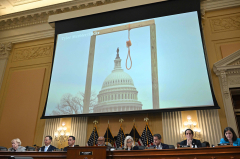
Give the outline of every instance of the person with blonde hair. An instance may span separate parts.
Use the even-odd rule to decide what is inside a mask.
[[[14,139],[11,141],[12,145],[12,147],[7,150],[9,151],[18,152],[22,152],[26,151],[26,148],[22,146],[21,147],[21,142],[19,138],[15,138],[17,139]]]
[[[132,137],[131,136],[127,136],[124,141],[124,149],[127,150],[139,150],[138,146],[135,146],[135,143]]]

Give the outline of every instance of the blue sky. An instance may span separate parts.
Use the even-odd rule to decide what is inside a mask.
[[[154,18],[156,26],[157,48],[158,73],[159,85],[159,94],[160,108],[168,108],[213,105],[213,102],[210,89],[200,34],[199,25],[196,12],[186,13],[158,18]],[[143,103],[143,109],[152,109],[152,90],[150,36],[150,26],[138,28],[130,30],[132,44],[131,48],[131,56],[133,64],[130,70],[125,69],[125,63],[127,56],[127,51],[126,42],[128,39],[128,31],[121,31],[97,36],[96,41],[94,63],[93,69],[92,90],[98,94],[101,89],[104,79],[110,74],[114,67],[114,60],[116,56],[117,47],[119,47],[119,54],[122,61],[122,69],[132,77],[135,86],[138,92],[138,99]],[[59,102],[61,98],[66,92],[76,96],[77,92],[85,92],[85,86],[87,70],[90,41],[90,34],[94,31],[114,26],[109,26],[100,28],[74,32],[58,35],[56,52],[48,100],[46,115],[52,112]]]

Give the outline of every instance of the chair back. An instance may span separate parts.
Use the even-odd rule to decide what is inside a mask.
[[[202,147],[207,147],[206,144],[207,143],[201,143]]]
[[[144,150],[145,148],[145,146],[138,146],[139,150]]]
[[[169,149],[175,149],[175,146],[173,145],[169,145]]]
[[[116,150],[123,150],[123,148],[116,148]]]
[[[24,147],[26,148],[26,151],[36,151],[35,147],[28,146]]]
[[[55,151],[62,151],[62,150],[57,148],[55,149],[53,150]]]
[[[146,149],[155,149],[155,147],[153,146],[151,147],[146,147]]]
[[[112,147],[111,143],[107,142],[105,142],[105,146],[106,145],[110,147]]]

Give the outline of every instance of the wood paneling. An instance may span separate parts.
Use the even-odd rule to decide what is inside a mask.
[[[41,95],[43,80],[44,78],[45,68],[41,68],[37,69],[16,71],[12,72],[9,81],[9,85],[7,93],[5,102],[2,107],[4,107],[0,125],[1,129],[0,134],[0,140],[2,145],[6,145],[7,147],[11,147],[11,140],[14,138],[20,138],[22,141],[22,145],[33,145],[35,130],[36,125],[40,99]]]
[[[203,148],[193,148],[195,149],[187,148],[178,149],[158,150],[154,150],[156,149],[150,150],[146,149],[146,150],[121,151],[117,150],[117,151],[106,151],[100,155],[96,156],[92,155],[83,156],[85,155],[79,155],[79,152],[90,152],[95,150],[93,149],[99,149],[101,153],[102,152],[104,147],[96,147],[92,149],[89,147],[70,148],[70,151],[66,152],[0,152],[0,158],[4,158],[7,159],[11,156],[20,157],[26,156],[24,157],[31,157],[35,159],[52,159],[50,158],[58,159],[75,158],[79,159],[92,158],[96,158],[105,159],[103,158],[112,159],[240,159],[240,147],[234,146],[228,146],[226,147]],[[106,155],[106,157],[100,156],[104,154]]]
[[[210,72],[211,80],[216,98],[217,101],[221,109],[217,110],[219,111],[219,115],[221,126],[222,132],[225,127],[227,127],[227,123],[226,116],[224,108],[223,99],[221,92],[219,80],[218,78],[213,71],[213,64],[222,59],[222,58],[227,55],[222,55],[221,48],[221,46],[239,43],[240,39],[240,33],[239,26],[235,26],[236,21],[237,22],[235,17],[239,16],[239,13],[240,7],[235,7],[231,8],[211,11],[205,13],[203,21],[204,25],[203,30],[205,42],[207,53],[207,58],[209,65],[208,65]]]
[[[236,43],[233,43],[229,44],[221,45],[221,50],[222,56],[223,58],[235,52],[240,49],[240,42]]]
[[[45,123],[45,120],[41,119],[42,114],[45,104],[48,88],[50,76],[52,59],[53,49],[53,38],[48,38],[50,39],[45,39],[16,44],[13,45],[13,48],[8,60],[0,92],[0,119],[1,129],[0,128],[1,139],[0,140],[1,146],[11,147],[11,140],[17,137],[22,140],[22,145],[26,146],[26,145],[30,146],[34,144],[41,145]]]

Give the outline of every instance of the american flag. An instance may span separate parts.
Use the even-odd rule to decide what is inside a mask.
[[[117,136],[116,145],[116,147],[119,148],[124,146],[125,135],[123,130],[121,126],[120,128]]]
[[[87,146],[92,146],[97,145],[97,141],[99,136],[98,135],[97,127],[95,126],[93,129],[93,130],[87,143]],[[94,141],[95,139],[95,143]]]
[[[139,145],[142,146],[148,146],[148,147],[152,145],[153,145],[153,136],[151,131],[147,123],[140,138],[138,142]]]
[[[108,142],[112,145],[114,145],[114,138],[111,132],[109,125],[108,126],[104,136],[105,140],[105,142]]]
[[[135,124],[134,124],[132,129],[129,135],[133,137],[131,138],[133,138],[135,142],[138,142],[140,137],[140,135],[137,130]]]

